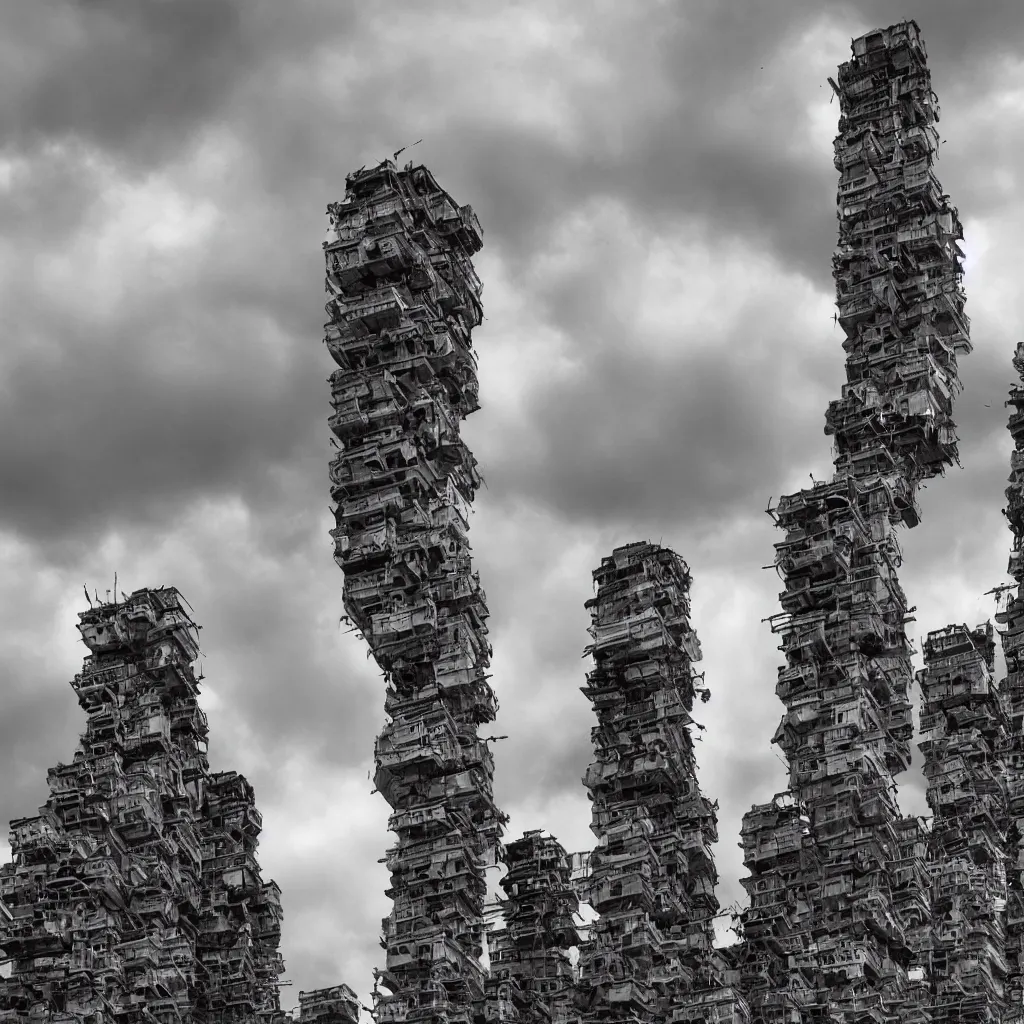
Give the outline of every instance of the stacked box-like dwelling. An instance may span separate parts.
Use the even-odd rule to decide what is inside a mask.
[[[928,1007],[932,1004],[934,987],[930,965],[930,952],[932,940],[931,917],[932,872],[929,862],[930,823],[927,819],[910,816],[896,822],[897,848],[889,864],[894,908],[904,927],[905,940],[910,954],[906,1000],[911,1005]]]
[[[999,687],[1011,723],[1003,752],[1007,783],[1008,821],[1006,854],[1008,881],[1006,916],[1007,939],[1006,1024],[1016,1024],[1024,1019],[1024,345],[1019,342],[1012,362],[1022,383],[1010,390],[1006,405],[1014,407],[1007,425],[1015,445],[1011,458],[1011,473],[1006,491],[1007,505],[1004,511],[1014,537],[1007,571],[1016,580],[1005,606],[996,616],[1006,665],[1006,675]]]
[[[592,802],[592,829],[599,841],[589,860],[589,901],[600,915],[580,955],[580,991],[584,1020],[687,1021],[746,1021],[746,1002],[725,982],[723,965],[713,950],[713,921],[718,909],[712,844],[717,841],[717,806],[702,795],[696,778],[690,715],[699,679],[691,667],[702,655],[689,621],[690,572],[685,562],[671,550],[641,541],[618,548],[593,572],[597,595],[586,603],[592,616],[590,653],[595,663],[583,691],[594,706],[599,724],[591,731],[597,758],[583,778]]]
[[[895,778],[911,761],[911,649],[906,635],[907,603],[896,574],[901,561],[896,528],[918,523],[917,486],[957,460],[952,405],[958,391],[957,356],[970,352],[961,278],[960,222],[931,169],[937,148],[938,109],[917,24],[910,20],[853,40],[853,59],[839,68],[840,132],[835,141],[835,164],[841,175],[838,197],[839,245],[833,260],[839,322],[845,336],[847,382],[826,413],[826,433],[835,437],[835,478],[781,499],[773,513],[787,537],[777,545],[777,567],[785,582],[782,614],[773,618],[788,663],[780,671],[777,693],[788,708],[775,737],[789,758],[791,796],[808,815],[808,833],[819,850],[809,861],[800,888],[811,899],[792,955],[817,992],[810,1008],[824,1019],[900,1013],[902,1021],[921,1020],[908,979],[912,940],[927,913],[921,843],[897,807]],[[756,868],[749,887],[769,880],[775,870],[767,861]],[[901,890],[894,885],[893,861],[900,861]]]
[[[360,1004],[358,998],[351,988],[343,983],[338,985],[299,993],[299,1024],[358,1024]]]
[[[741,979],[740,989],[750,1004],[754,1021],[782,1024],[801,1024],[803,1008],[815,1002],[815,972],[799,959],[804,949],[805,937],[810,928],[809,914],[817,885],[821,854],[809,827],[811,821],[806,809],[789,793],[781,793],[765,805],[755,805],[742,821],[741,840],[745,866],[752,874],[741,882],[749,895],[750,905],[741,915],[743,941],[734,948]],[[841,958],[845,952],[840,945],[836,952]]]
[[[191,665],[198,653],[198,634],[182,598],[174,588],[136,591],[122,603],[101,605],[81,614],[79,629],[91,652],[72,684],[89,720],[72,763],[55,766],[48,774],[51,795],[38,816],[11,821],[12,862],[0,868],[0,894],[14,916],[0,925],[0,946],[12,961],[10,978],[0,981],[0,1015],[4,1021],[79,1021],[91,1024],[227,1024],[234,1021],[282,1022],[278,998],[280,894],[274,882],[263,883],[254,856],[258,818],[249,798],[246,851],[233,852],[234,823],[220,813],[217,795],[228,779],[247,786],[235,773],[208,774],[206,718],[197,703],[198,685]]]
[[[575,919],[580,904],[571,881],[571,857],[556,839],[540,830],[532,830],[505,846],[507,873],[499,882],[508,899],[501,905],[503,926],[489,932],[490,976],[488,980],[488,1020],[506,1024],[566,1024],[575,1018],[575,974],[567,951],[581,942]]]
[[[281,932],[281,891],[276,882],[263,883],[256,855],[263,819],[256,807],[253,786],[236,771],[214,773],[206,779],[201,835],[203,840],[202,883],[204,900],[198,947],[207,989],[206,996],[210,1022],[261,1020],[278,1011],[277,980],[285,966],[278,951]]]
[[[972,630],[965,625],[952,625],[929,633],[924,644],[925,669],[916,674],[923,696],[919,746],[925,758],[924,773],[928,783],[927,796],[933,816],[928,858],[931,871],[931,919],[928,951],[932,991],[929,1003],[932,1024],[1000,1021],[1004,1004],[1006,865],[1006,794],[1003,761],[1009,723],[994,678],[995,639],[992,624],[985,623]]]
[[[344,571],[344,607],[368,644],[387,681],[385,710],[391,719],[377,740],[375,785],[394,810],[389,826],[399,840],[387,855],[394,909],[383,925],[387,960],[376,1010],[379,1023],[431,1018],[466,1024],[484,1011],[484,931],[485,869],[500,859],[503,816],[492,800],[493,758],[477,727],[494,719],[498,703],[488,683],[487,607],[477,572],[473,572],[467,531],[470,505],[480,481],[473,456],[460,438],[460,419],[478,408],[476,371],[470,331],[481,322],[480,285],[470,258],[481,246],[481,227],[469,206],[458,207],[425,167],[384,163],[347,176],[345,202],[329,206],[330,228],[325,242],[327,306],[326,343],[339,368],[331,377],[332,431],[343,446],[329,467],[336,510],[336,560]]]

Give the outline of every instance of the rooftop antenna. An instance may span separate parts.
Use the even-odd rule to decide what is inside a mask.
[[[397,161],[398,156],[408,148],[411,148],[424,140],[420,139],[415,142],[408,147],[403,147],[396,151],[393,155],[393,159]]]

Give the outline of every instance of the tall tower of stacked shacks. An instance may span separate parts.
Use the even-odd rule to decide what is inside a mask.
[[[484,1014],[485,974],[480,962],[484,940],[485,869],[501,858],[504,817],[492,801],[493,758],[477,728],[495,717],[497,702],[488,682],[487,606],[477,573],[473,572],[467,531],[470,505],[480,481],[473,456],[460,438],[460,419],[478,408],[476,366],[470,332],[481,322],[480,285],[470,259],[481,247],[481,227],[469,206],[458,207],[425,167],[384,163],[347,176],[345,202],[329,206],[330,228],[325,245],[329,351],[340,368],[331,375],[332,431],[343,446],[330,468],[336,512],[336,559],[344,571],[345,611],[366,640],[387,681],[385,711],[391,718],[376,742],[376,786],[394,810],[389,826],[399,839],[387,855],[394,909],[383,923],[386,969],[377,973],[387,992],[377,994],[376,1016],[380,1024],[417,1019],[465,1024]]]
[[[255,856],[260,820],[249,784],[236,772],[209,774],[207,755],[207,721],[197,702],[198,685],[191,665],[198,653],[198,634],[182,598],[174,588],[136,591],[122,603],[101,605],[81,614],[79,629],[91,653],[72,685],[89,720],[73,760],[49,771],[50,797],[37,816],[11,821],[12,862],[0,868],[0,894],[13,916],[0,924],[0,946],[12,961],[10,978],[0,981],[0,1013],[5,1021],[84,1021],[90,1024],[226,1024],[240,1020],[281,1024],[277,978],[284,966],[277,950],[280,934],[280,891],[274,882],[263,883]]]
[[[567,950],[581,942],[575,918],[580,904],[571,880],[571,857],[556,839],[540,830],[532,830],[505,846],[508,874],[499,882],[508,897],[502,909],[505,926],[492,929],[489,935],[490,974],[487,983],[490,1020],[526,1024],[565,1024],[578,1018],[575,1007],[575,976]]]
[[[584,778],[592,803],[592,830],[599,840],[590,858],[589,901],[601,915],[581,953],[581,1003],[584,1021],[747,1021],[746,1001],[729,986],[723,963],[713,949],[716,873],[711,845],[717,841],[717,805],[700,794],[689,727],[698,678],[691,666],[701,658],[700,646],[689,620],[690,572],[685,562],[671,550],[640,541],[616,549],[593,574],[598,593],[586,605],[591,611],[594,666],[583,691],[593,704],[599,723],[592,731],[596,755]]]
[[[973,628],[955,624],[929,633],[924,645],[925,669],[918,674],[923,696],[919,745],[925,757],[924,772],[928,783],[927,798],[934,817],[928,843],[931,880],[931,917],[927,947],[930,964],[930,1003],[932,1024],[1002,1021],[1006,970],[1004,910],[1007,884],[1005,849],[1007,825],[1004,756],[1008,735],[1008,718],[994,679],[995,639],[991,623]]]
[[[1022,384],[1011,389],[1006,404],[1014,407],[1008,425],[1015,447],[1011,457],[1011,473],[1006,491],[1007,505],[1005,511],[1013,537],[1008,569],[1016,584],[1005,607],[995,618],[1001,627],[1001,642],[1006,664],[1006,675],[999,688],[1009,717],[1010,729],[1003,752],[1007,783],[1007,855],[1008,885],[1006,916],[1007,938],[1006,943],[1007,975],[1006,984],[1007,1024],[1024,1020],[1024,343],[1018,343],[1012,363]]]
[[[853,41],[853,59],[839,68],[840,121],[834,159],[841,176],[838,197],[839,243],[833,260],[839,322],[845,334],[847,382],[826,413],[826,432],[835,438],[834,479],[782,498],[773,512],[786,538],[776,545],[783,611],[772,623],[787,658],[776,689],[787,709],[775,737],[789,759],[790,793],[748,814],[744,827],[752,892],[774,894],[747,912],[754,927],[777,907],[786,926],[766,940],[749,942],[771,975],[773,963],[787,963],[787,984],[761,996],[762,1020],[797,1020],[814,1008],[814,1019],[923,1021],[906,970],[926,929],[927,893],[922,891],[924,842],[915,823],[901,820],[894,779],[911,762],[910,646],[906,636],[907,602],[896,575],[901,559],[895,529],[918,523],[917,488],[957,460],[952,404],[958,391],[957,356],[970,352],[961,281],[960,223],[931,168],[936,154],[938,109],[917,24],[910,20]]]

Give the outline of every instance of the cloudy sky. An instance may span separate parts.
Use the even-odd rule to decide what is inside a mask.
[[[849,55],[850,37],[904,15],[919,19],[942,108],[940,178],[964,220],[974,353],[963,362],[962,468],[923,491],[923,524],[905,537],[904,585],[923,631],[992,614],[985,590],[1004,581],[1009,535],[1000,513],[1010,450],[1002,404],[1023,313],[1015,283],[1024,213],[1017,176],[1024,145],[1023,4],[1003,2],[826,3],[821,0],[555,0],[515,3],[310,0],[7,0],[0,9],[0,597],[3,620],[0,819],[30,814],[47,797],[46,767],[71,757],[85,719],[68,684],[85,653],[75,628],[83,591],[175,584],[202,623],[212,766],[246,773],[265,817],[260,862],[285,890],[286,1008],[306,989],[344,981],[368,998],[384,899],[387,806],[368,780],[384,685],[362,642],[340,626],[342,575],[330,556],[328,357],[322,343],[324,206],[343,197],[345,173],[410,145],[458,201],[474,206],[486,231],[478,261],[487,319],[477,331],[482,407],[463,428],[486,478],[470,532],[489,602],[495,688],[501,699],[496,787],[512,836],[545,825],[570,849],[590,849],[589,810],[580,778],[590,758],[591,708],[581,694],[591,571],[614,546],[639,538],[665,542],[688,560],[711,703],[702,707],[701,782],[720,803],[722,906],[741,900],[738,833],[742,812],[784,787],[784,768],[769,742],[782,709],[773,692],[780,655],[764,618],[778,609],[768,501],[830,472],[823,411],[844,380],[840,330],[832,323],[836,106],[825,78]],[[909,772],[900,788],[905,811],[925,811],[920,776]]]

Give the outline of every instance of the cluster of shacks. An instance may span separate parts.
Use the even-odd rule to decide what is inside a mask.
[[[598,843],[589,858],[588,900],[600,916],[581,951],[580,1004],[583,1021],[618,1019],[683,1022],[733,1018],[746,1013],[744,1000],[727,984],[726,967],[714,950],[714,918],[719,908],[714,889],[718,877],[711,847],[718,839],[716,805],[702,795],[696,778],[690,714],[700,680],[691,667],[702,657],[699,643],[689,621],[690,572],[685,562],[671,550],[647,543],[635,543],[616,549],[593,574],[597,595],[589,601],[592,643],[587,649],[595,663],[583,691],[593,705],[599,723],[592,731],[596,757],[583,780],[592,801],[592,828]]]
[[[343,597],[347,615],[364,637],[385,677],[387,724],[377,740],[375,785],[394,810],[388,826],[399,838],[387,856],[394,909],[383,923],[386,964],[375,991],[377,1020],[384,1024],[423,1020],[467,1024],[484,1012],[486,972],[481,964],[485,940],[486,868],[496,864],[505,817],[492,802],[493,756],[478,727],[493,720],[498,705],[488,682],[487,606],[478,575],[472,569],[468,535],[469,505],[480,482],[474,458],[460,438],[460,419],[477,409],[476,363],[470,333],[481,321],[480,284],[469,257],[481,247],[480,227],[471,209],[457,206],[424,167],[398,169],[386,163],[348,176],[345,202],[329,207],[330,229],[325,246],[328,304],[327,345],[339,368],[330,378],[333,412],[329,425],[342,446],[330,469],[336,512],[336,559],[345,572]]]
[[[1024,534],[1024,386],[1018,385],[1011,390],[1006,405],[1013,406],[1008,425],[1014,444],[1005,512],[1013,537],[1008,571],[1015,581],[1005,606],[995,617],[1003,629],[1001,639],[1007,674],[999,687],[1009,719],[1009,732],[1003,754],[1004,765],[1007,775],[1007,909],[1006,913],[1007,1005],[1018,1009],[1013,1021],[1024,1019],[1024,689]],[[1024,344],[1018,343],[1012,364],[1024,385]]]
[[[386,676],[388,724],[376,743],[376,786],[396,811],[390,822],[400,841],[388,854],[395,911],[384,922],[387,967],[378,973],[377,1020],[467,1022],[474,1016],[509,1024],[532,1019],[634,1015],[639,1020],[703,1020],[706,1013],[743,1012],[743,1000],[726,985],[727,966],[713,950],[715,810],[697,788],[689,728],[699,646],[688,623],[689,569],[673,552],[644,543],[619,549],[597,572],[592,649],[597,665],[585,691],[598,712],[598,761],[587,771],[599,844],[578,887],[602,915],[591,940],[582,946],[578,985],[563,950],[576,939],[566,901],[570,862],[561,848],[532,835],[508,851],[499,842],[503,818],[491,802],[492,759],[476,728],[493,717],[495,701],[484,674],[490,652],[485,640],[486,607],[467,544],[468,508],[478,481],[474,460],[459,437],[459,419],[478,408],[470,331],[481,321],[480,287],[469,260],[481,243],[476,217],[441,190],[425,167],[399,169],[387,162],[348,176],[345,202],[329,206],[330,228],[325,247],[328,301],[327,346],[340,367],[331,378],[334,433],[343,446],[330,468],[336,511],[336,557],[345,572],[344,605]],[[498,861],[509,865],[507,925],[491,934],[492,984],[480,965],[486,867]]]
[[[572,875],[572,858],[556,840],[541,830],[531,830],[505,847],[506,874],[499,882],[508,899],[499,907],[501,924],[488,930],[489,970],[485,1016],[487,1021],[519,1020],[527,1024],[565,1024],[576,1017],[574,1009],[576,975],[568,950],[579,945],[581,929],[577,925],[579,901]]]
[[[763,961],[770,981],[758,1012],[764,1020],[927,1020],[935,981],[925,953],[929,901],[926,844],[920,824],[901,818],[894,778],[909,766],[913,730],[909,692],[912,651],[905,632],[909,609],[896,574],[902,560],[895,530],[918,523],[917,487],[957,459],[951,403],[958,392],[957,357],[970,351],[961,280],[960,223],[933,173],[938,110],[917,25],[908,21],[853,41],[853,58],[839,70],[840,133],[835,142],[835,164],[841,175],[838,198],[839,244],[833,261],[839,322],[845,334],[847,382],[826,413],[826,432],[836,439],[834,479],[781,499],[773,513],[787,537],[776,545],[783,611],[772,621],[787,659],[776,689],[787,710],[774,738],[789,758],[790,790],[771,805],[754,808],[744,823],[745,850],[751,871],[747,955]]]
[[[1006,781],[1003,757],[1009,731],[1006,710],[994,678],[995,638],[991,623],[971,629],[954,625],[929,633],[924,644],[925,668],[917,676],[922,692],[919,745],[923,754],[928,803],[933,815],[931,832],[928,838],[932,916],[921,943],[934,987],[931,1018],[934,1023],[992,1019],[1004,1003],[1006,970],[1004,909],[1006,901]]]
[[[910,763],[912,741],[910,611],[899,582],[898,527],[918,524],[917,488],[958,459],[952,407],[960,388],[956,358],[971,351],[961,280],[960,221],[935,176],[938,108],[916,22],[862,35],[838,73],[839,244],[833,262],[848,381],[825,415],[835,446],[834,478],[782,498],[771,512],[786,537],[775,545],[783,611],[771,619],[785,655],[776,690],[786,710],[773,739],[788,758],[789,788],[745,815],[741,835],[749,898],[734,946],[715,948],[717,805],[699,791],[694,754],[694,700],[709,694],[694,666],[701,649],[690,623],[690,569],[672,550],[642,541],[617,548],[595,571],[586,695],[595,708],[594,761],[586,771],[596,849],[573,856],[542,830],[503,845],[504,814],[493,803],[493,756],[479,728],[494,719],[498,703],[488,683],[487,605],[468,545],[470,505],[481,481],[459,425],[479,404],[472,330],[482,321],[481,286],[470,260],[483,244],[471,208],[457,205],[425,167],[385,162],[347,177],[345,200],[328,207],[326,346],[339,368],[329,377],[337,453],[330,468],[345,611],[384,673],[387,722],[375,745],[375,786],[391,806],[391,915],[382,922],[386,965],[376,973],[373,1014],[379,1024],[697,1024],[911,1024],[1021,1020],[1024,941],[1024,695],[1019,652],[1024,643],[1024,387],[1011,392],[1014,455],[1007,513],[1015,539],[1009,568],[1019,587],[999,613],[1008,676],[994,684],[994,628],[951,626],[927,634],[920,735],[932,822],[902,816],[894,782]],[[74,685],[90,722],[75,761],[50,772],[51,798],[36,817],[12,822],[13,863],[0,870],[0,943],[13,970],[0,987],[0,1022],[279,1022],[280,893],[254,860],[260,825],[251,787],[236,773],[208,773],[205,720],[196,703],[196,632],[175,590],[142,591],[83,614],[81,632],[92,653]],[[353,990],[341,985],[300,994],[298,1017],[308,1024],[351,1024],[361,1011]],[[505,866],[499,925],[487,928],[487,868]],[[581,901],[598,916],[583,928]],[[1024,380],[1024,343],[1013,361]]]
[[[80,633],[91,653],[72,684],[89,719],[73,760],[49,770],[50,797],[37,816],[11,822],[12,861],[0,868],[0,896],[8,911],[0,925],[0,943],[10,963],[10,975],[0,983],[0,1020],[140,1024],[226,1024],[238,1021],[279,1022],[278,977],[284,966],[278,950],[281,914],[279,887],[262,880],[255,853],[261,822],[249,783],[235,772],[210,773],[207,758],[207,721],[197,702],[198,685],[191,665],[198,653],[198,633],[183,600],[174,588],[137,591],[121,602],[103,604],[81,614]]]

